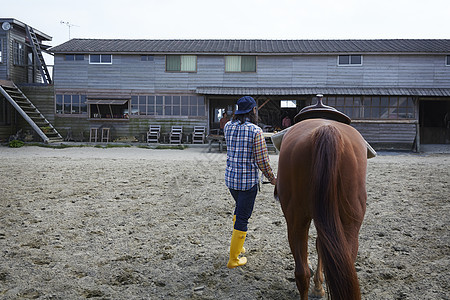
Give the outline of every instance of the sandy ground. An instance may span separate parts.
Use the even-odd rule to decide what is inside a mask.
[[[273,200],[271,185],[262,186],[249,227],[246,243],[248,264],[230,271],[226,267],[232,224],[233,201],[224,184],[223,178],[226,156],[222,153],[207,153],[204,148],[180,150],[155,150],[136,148],[101,149],[91,148],[50,149],[35,147],[10,148],[0,146],[0,299],[298,299],[298,293],[294,280],[294,262],[288,246],[285,221],[278,203]],[[368,203],[366,216],[361,230],[359,254],[356,263],[363,299],[450,299],[450,154],[383,153],[368,162]],[[314,240],[310,239],[311,263],[316,264]],[[271,161],[276,171],[278,157],[271,154]],[[311,228],[310,237],[314,237],[315,231]]]

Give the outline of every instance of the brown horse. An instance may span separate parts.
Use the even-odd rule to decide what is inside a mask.
[[[324,119],[307,119],[296,124],[284,135],[279,156],[278,177],[276,189],[287,224],[289,244],[295,261],[295,280],[302,299],[308,299],[310,272],[308,265],[308,232],[312,219],[317,231],[316,245],[318,253],[318,265],[314,277],[315,288],[313,294],[323,296],[325,293],[323,287],[323,269],[331,299],[361,299],[358,280],[354,264],[358,249],[358,235],[365,213],[367,196],[365,187],[366,183],[367,151],[365,140],[354,128],[346,124]]]

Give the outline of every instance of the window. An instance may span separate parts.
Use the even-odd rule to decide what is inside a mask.
[[[335,97],[324,97],[323,102],[325,104],[333,107],[342,112],[352,119],[361,119],[361,97],[357,96],[353,97],[354,96],[339,96]]]
[[[190,96],[189,99],[189,111],[188,115],[191,116],[204,116],[205,114],[205,109],[204,98],[202,97]]]
[[[323,104],[331,106],[344,113],[352,119],[415,119],[415,107],[413,97],[383,96],[327,96],[323,98]]]
[[[297,106],[297,101],[295,100],[281,100],[280,104],[280,108],[296,108]]]
[[[141,61],[154,61],[154,59],[153,55],[141,55]]]
[[[364,102],[364,118],[369,119],[415,119],[415,110],[414,101],[412,97],[382,96],[373,96],[371,97],[364,97],[363,104]]]
[[[92,64],[112,64],[112,55],[110,54],[91,54],[89,57],[89,63]]]
[[[173,72],[196,72],[197,70],[197,56],[195,55],[167,55],[166,58],[166,71]]]
[[[162,115],[164,114],[163,110],[163,106],[164,98],[163,96],[156,96],[156,106],[155,113],[158,115]],[[149,107],[150,111],[152,109],[151,104],[148,105],[151,107]],[[153,97],[155,96],[151,96],[149,97]]]
[[[65,56],[65,60],[68,61],[80,61],[84,60],[84,54],[66,54]]]
[[[116,120],[121,119],[128,119],[129,115],[128,113],[129,101],[128,99],[93,99],[89,98],[88,100],[90,115],[88,117],[98,119],[112,119]]]
[[[339,55],[338,58],[338,64],[339,66],[354,65],[362,65],[362,56],[360,55]]]
[[[87,114],[87,110],[86,95],[70,94],[56,94],[56,114]]]
[[[2,63],[2,45],[3,41],[4,40],[0,39],[0,63]]]
[[[450,55],[447,55],[446,58],[446,66],[450,66]],[[1,59],[1,56],[0,58]],[[1,60],[0,61],[1,63]]]
[[[16,41],[14,41],[13,48],[13,59],[14,65],[23,66],[25,66],[25,45]]]
[[[256,56],[225,56],[225,72],[256,72]]]
[[[204,97],[181,95],[140,95],[140,96],[131,96],[131,109],[132,115],[163,116],[205,116],[205,104]]]

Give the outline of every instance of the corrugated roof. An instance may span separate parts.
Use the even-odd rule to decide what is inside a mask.
[[[423,39],[357,40],[134,40],[112,39],[72,39],[60,45],[51,48],[50,51],[56,53],[148,53],[197,53],[208,54],[231,53],[268,54],[313,54],[344,53],[450,53],[450,39]]]
[[[369,95],[374,96],[378,95],[389,96],[402,96],[443,97],[450,97],[450,89],[442,88],[349,88],[343,87],[311,88],[254,88],[250,87],[246,88],[236,87],[198,87],[195,93],[209,95],[252,95],[281,96],[308,95],[314,95],[318,94],[329,95]]]

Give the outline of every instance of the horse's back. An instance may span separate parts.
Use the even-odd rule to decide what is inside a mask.
[[[353,149],[356,151],[361,151],[365,155],[367,151],[365,141],[357,130],[351,126],[337,121],[322,119],[310,119],[299,122],[290,128],[283,138],[282,146],[282,151],[301,151],[296,147],[292,148],[295,143],[298,146],[306,147],[311,144],[311,135],[319,128],[323,126],[328,126],[335,127],[340,133],[343,140],[346,153],[350,153]]]

